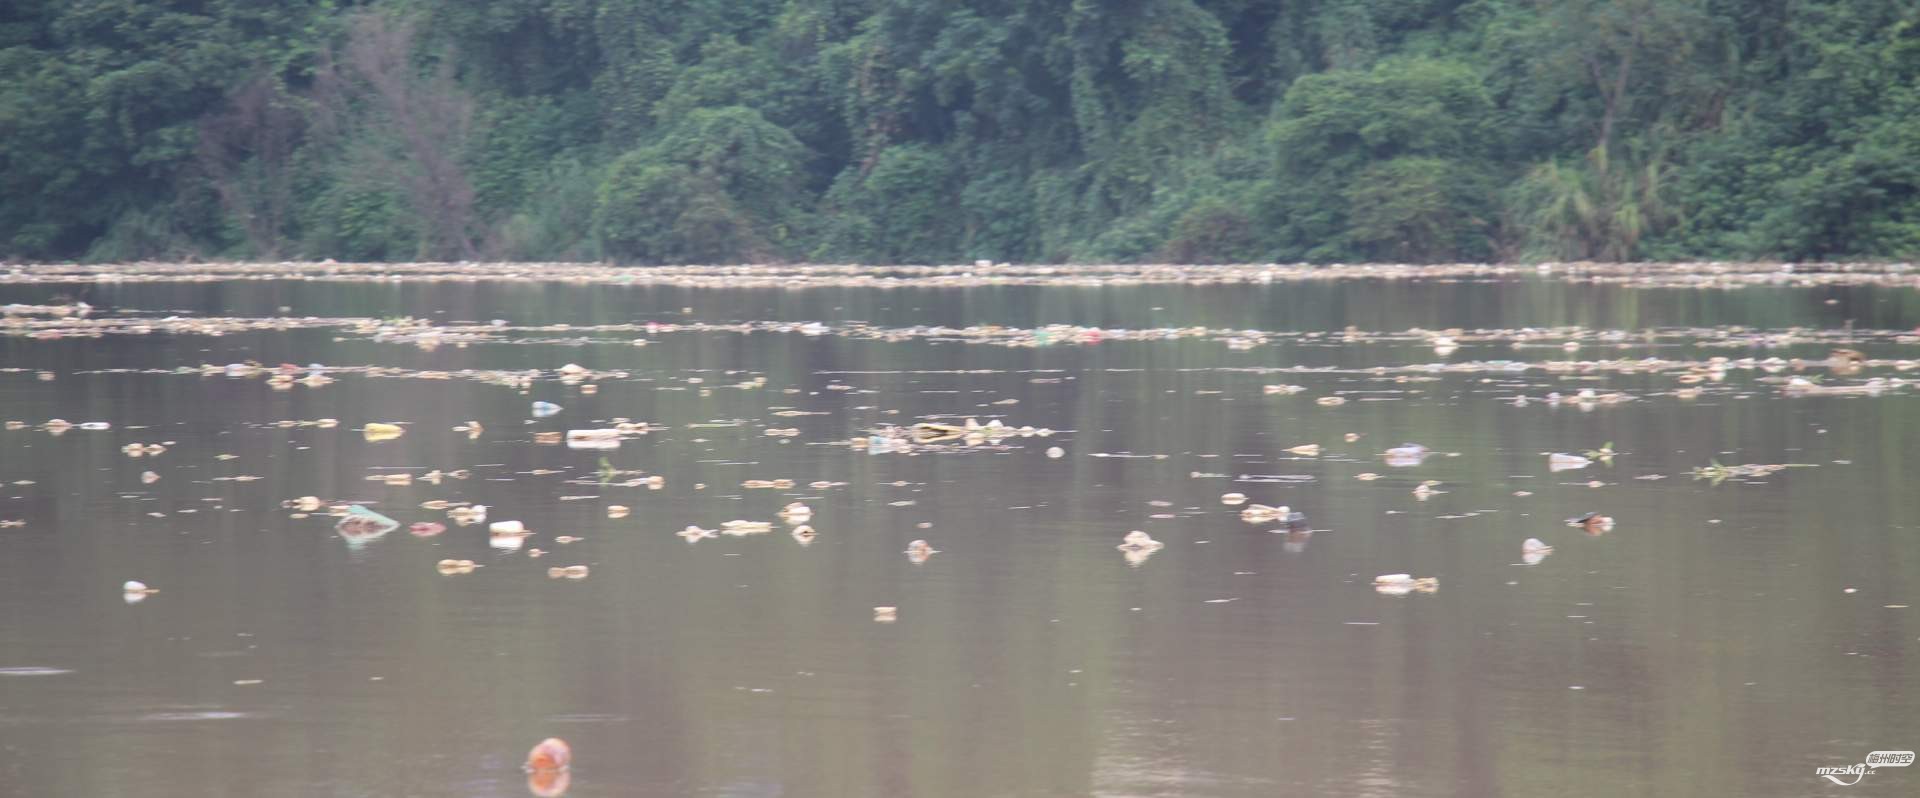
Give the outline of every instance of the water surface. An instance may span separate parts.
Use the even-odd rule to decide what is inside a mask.
[[[1673,374],[1539,367],[1607,359],[1822,358],[1843,343],[1880,362],[1920,355],[1892,333],[1920,324],[1915,291],[1880,286],[1673,290],[1512,278],[1483,281],[1350,281],[1258,286],[702,289],[650,286],[269,282],[4,286],[0,304],[81,295],[100,317],[346,317],[504,323],[503,340],[423,348],[340,327],[1,340],[0,415],[30,426],[0,433],[0,522],[0,632],[0,793],[26,795],[524,796],[523,752],[547,735],[574,745],[573,795],[876,796],[1518,796],[1914,794],[1920,774],[1885,768],[1854,788],[1829,785],[1813,771],[1920,744],[1920,562],[1911,385],[1872,396],[1790,396],[1779,381],[1801,373],[1833,386],[1917,372],[1733,369],[1686,400]],[[1010,347],[907,332],[926,325],[1055,325],[1133,330],[1194,327],[1273,333],[1242,350],[1215,336]],[[1054,434],[878,454],[845,445],[877,427],[970,417]],[[282,502],[306,495],[451,527],[441,536],[347,540],[323,511],[300,518]],[[196,368],[245,362],[395,367],[287,390]],[[1846,329],[1862,337],[1741,348],[1697,334],[1604,341],[1601,332],[1740,326],[1739,335]],[[530,332],[524,326],[821,321],[829,332]],[[476,502],[537,532],[512,552],[422,502]],[[608,452],[535,444],[536,433],[605,426],[617,417],[656,427]],[[1219,501],[1228,491],[1307,513],[1307,534],[1277,534]],[[1579,351],[1472,340],[1471,330],[1582,326]],[[737,519],[775,522],[772,533],[686,542],[675,531]],[[1550,472],[1545,455],[1608,444],[1622,455],[1583,470]],[[1389,572],[1437,577],[1437,593],[1383,596],[1370,583]],[[793,500],[812,506],[817,539],[801,546],[774,513]],[[1716,483],[1690,473],[1714,463],[1804,466]],[[1114,547],[1128,530],[1146,530],[1166,547],[1133,565]],[[459,377],[461,369],[540,369],[524,389]],[[1390,467],[1378,452],[1409,440],[1441,452],[1414,467]],[[470,478],[392,486],[368,476],[468,469]],[[1592,510],[1615,517],[1614,531],[1593,537],[1562,520]],[[1507,361],[1532,366],[1423,374],[1407,365]],[[663,477],[664,487],[599,483],[603,467]],[[1417,331],[1458,327],[1466,341],[1442,356]],[[570,384],[554,371],[566,363],[627,374]],[[401,439],[369,442],[355,430],[369,421],[405,424]],[[48,418],[111,422],[111,430],[48,434]],[[904,332],[893,339],[837,335],[853,323]],[[1528,537],[1555,547],[1538,565],[1520,562]],[[587,580],[548,579],[549,566],[589,565]],[[1547,402],[1588,389],[1632,402]],[[918,566],[901,553],[917,538],[940,551]],[[130,604],[119,586],[133,578],[160,591]],[[474,559],[473,574],[441,576],[437,561]],[[167,443],[164,454],[129,458],[127,443]],[[562,405],[557,416],[532,418],[533,400]],[[794,489],[746,489],[743,481],[778,479]],[[328,417],[339,427],[280,426]]]

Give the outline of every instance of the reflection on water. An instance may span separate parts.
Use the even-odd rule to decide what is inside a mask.
[[[140,716],[137,720],[156,722],[179,721],[201,721],[241,719],[257,716],[246,712],[201,709],[195,710],[153,712]]]
[[[740,289],[542,284],[251,282],[90,286],[95,319],[368,318],[373,324],[262,324],[1,338],[0,484],[0,784],[34,795],[635,795],[1802,795],[1823,787],[1812,771],[1920,742],[1920,631],[1912,388],[1917,292],[1872,284],[1698,291],[1516,279],[1205,286]],[[522,773],[520,752],[552,735],[572,744],[569,771]],[[465,338],[381,327],[399,317],[488,327]],[[1858,789],[1910,795],[1920,776],[1888,768]],[[7,285],[0,301],[41,304],[71,286]],[[1375,578],[1400,573],[1437,587],[1382,596]],[[123,601],[129,580],[156,591]]]

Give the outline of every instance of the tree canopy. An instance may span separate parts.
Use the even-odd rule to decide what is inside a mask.
[[[1507,259],[1903,259],[1920,252],[1920,4],[1893,0],[308,0],[18,0],[0,9],[0,256],[10,260],[182,258],[607,259],[639,263],[760,261],[1441,261]]]

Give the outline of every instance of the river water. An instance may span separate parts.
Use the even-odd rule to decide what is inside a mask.
[[[11,326],[0,348],[0,452],[0,765],[0,794],[48,796],[526,796],[525,751],[546,736],[572,744],[571,796],[1477,796],[1916,795],[1920,772],[1886,767],[1849,787],[1816,776],[1880,750],[1920,749],[1920,406],[1899,359],[1919,357],[1920,291],[1890,286],[1660,288],[1507,276],[1475,280],[1334,280],[1264,285],[701,288],[524,283],[252,281],[0,285],[0,304],[86,300],[94,322],[137,321],[157,329]],[[611,449],[576,449],[538,434],[612,426],[620,417],[649,425]],[[534,534],[501,540],[430,502],[481,504]],[[339,531],[327,509],[354,503],[401,523],[386,535]],[[1306,514],[1294,527],[1247,522],[1226,493]],[[916,421],[964,426],[968,417],[1029,432],[911,436]],[[329,376],[332,384],[275,386],[246,362]],[[1607,446],[1616,456],[1556,472],[1546,456]],[[1434,592],[1376,591],[1376,575],[1433,577]],[[676,535],[737,519],[771,523],[765,534]],[[778,510],[806,503],[815,537],[803,544]],[[1380,452],[1410,441],[1433,451],[1410,465]],[[1130,556],[1115,546],[1136,529],[1162,545]],[[471,332],[434,340],[401,316]],[[1566,525],[1588,511],[1614,518],[1612,530]],[[368,440],[365,423],[401,424],[400,438]],[[1827,358],[1839,346],[1867,358],[1863,370]],[[586,579],[549,578],[548,568],[587,565]],[[471,573],[441,574],[447,559],[475,561]],[[49,418],[111,429],[47,429]],[[1658,368],[1594,367],[1652,357]],[[1523,559],[1529,537],[1554,549]]]

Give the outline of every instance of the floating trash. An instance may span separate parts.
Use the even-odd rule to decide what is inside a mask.
[[[1164,544],[1154,539],[1147,532],[1136,530],[1124,535],[1122,543],[1115,547],[1122,551],[1124,558],[1129,565],[1137,567],[1148,560],[1154,553],[1164,548]]]
[[[540,401],[536,401],[531,404],[531,413],[534,418],[544,418],[549,417],[561,412],[562,406],[550,402]]]
[[[1287,524],[1304,523],[1305,519],[1304,513],[1294,511],[1288,506],[1270,506],[1259,504],[1250,504],[1241,511],[1241,517],[1243,521],[1253,524],[1273,523],[1277,522]]]
[[[1011,437],[1047,437],[1053,434],[1052,430],[1030,426],[1014,427],[1005,424],[996,418],[983,425],[973,418],[969,418],[961,425],[932,422],[917,423],[905,431],[905,435],[915,444],[932,444],[954,441],[959,441],[971,445],[994,442]],[[895,445],[901,434],[898,430],[884,429],[869,437],[868,444],[870,449],[875,438],[887,439],[889,446]]]
[[[136,604],[145,600],[151,595],[158,593],[158,589],[152,588],[140,581],[130,580],[123,583],[123,598],[126,604]]]
[[[605,508],[606,516],[611,519],[618,519],[627,517],[631,511],[629,507],[622,505],[610,505]]]
[[[1567,519],[1566,523],[1570,526],[1581,528],[1590,535],[1598,536],[1614,529],[1615,522],[1612,517],[1603,515],[1597,512],[1589,512],[1582,515]]]
[[[1318,457],[1322,452],[1322,447],[1317,444],[1307,444],[1292,447],[1285,450],[1290,453],[1297,455],[1309,457]]]
[[[1848,264],[1846,268],[1782,269],[1776,262],[1724,263],[1439,264],[1244,265],[1108,264],[1063,269],[1053,264],[962,263],[924,266],[834,266],[796,264],[659,266],[641,270],[596,263],[549,263],[530,270],[525,263],[426,262],[408,263],[340,263],[327,261],[177,264],[47,264],[10,275],[12,283],[63,284],[78,280],[135,283],[278,279],[339,283],[417,284],[472,283],[527,285],[562,281],[574,285],[782,289],[892,287],[1213,285],[1261,285],[1371,279],[1418,279],[1444,282],[1501,280],[1529,276],[1638,289],[1771,287],[1910,286],[1913,278],[1907,264]],[[1093,344],[1112,338],[1159,340],[1176,337],[1228,336],[1256,344],[1273,334],[1255,330],[1171,330],[1131,331],[1051,324],[1036,331],[1001,328],[932,328],[948,337],[978,329],[973,337],[1006,337],[1010,345]],[[51,323],[80,325],[92,310],[78,305],[7,305],[6,316],[47,316]],[[118,320],[159,330],[171,325],[223,333],[237,330],[200,317]],[[1592,335],[1576,328],[1522,331],[1532,345],[1559,348]],[[801,335],[835,334],[858,324],[780,321],[765,327]],[[362,319],[368,330],[405,340],[404,332],[428,324],[423,320]],[[722,325],[655,321],[621,326],[648,334]],[[1446,330],[1401,337],[1430,344],[1436,335],[1458,339],[1474,332]],[[470,323],[476,329],[510,328],[507,319]],[[277,319],[282,330],[307,319]],[[585,370],[559,377],[585,378],[597,372]]]
[[[1346,404],[1348,400],[1343,397],[1335,396],[1329,396],[1316,399],[1316,404],[1323,406],[1338,406]]]
[[[401,526],[398,521],[360,505],[350,505],[345,508],[342,516],[335,526],[335,531],[343,537],[351,548],[358,548],[382,537]]]
[[[1270,484],[1302,484],[1314,482],[1316,478],[1311,475],[1299,474],[1241,474],[1234,478],[1236,482]]]
[[[772,531],[772,524],[768,522],[737,520],[731,520],[721,524],[720,531],[724,534],[732,536],[742,536],[766,533]]]
[[[1220,498],[1222,504],[1230,506],[1237,506],[1248,502],[1248,497],[1244,494],[1236,492],[1224,493]]]
[[[909,543],[905,552],[910,562],[916,565],[923,564],[934,554],[939,553],[939,550],[933,549],[930,543],[925,540],[915,540]]]
[[[715,530],[702,528],[695,525],[690,525],[675,534],[684,539],[690,544],[706,539],[718,537],[719,532]]]
[[[1388,574],[1377,576],[1372,583],[1375,591],[1385,595],[1403,596],[1414,592],[1433,593],[1438,590],[1438,579],[1433,577],[1418,578],[1405,573],[1400,574]]]
[[[1806,468],[1817,467],[1812,464],[1758,464],[1722,465],[1713,460],[1710,465],[1693,469],[1690,473],[1695,480],[1705,479],[1716,485],[1729,479],[1742,480],[1763,477],[1791,468]]]
[[[410,534],[416,537],[432,537],[442,534],[446,529],[446,525],[436,522],[415,522],[408,526]]]
[[[624,433],[619,428],[602,428],[598,429],[578,429],[565,431],[565,439],[570,442],[610,441],[618,442]]]
[[[452,575],[469,574],[479,567],[474,561],[462,559],[442,559],[436,565],[437,571],[443,575]]]
[[[375,422],[364,425],[361,430],[364,438],[369,441],[383,441],[395,439],[401,437],[405,432],[404,428],[396,424]]]
[[[589,566],[581,565],[561,567],[550,567],[547,572],[548,577],[552,579],[563,579],[579,580],[587,578],[589,574]]]
[[[1548,454],[1548,464],[1550,471],[1556,472],[1568,470],[1582,469],[1591,465],[1593,460],[1584,456],[1562,453]]]
[[[809,525],[802,524],[793,528],[790,534],[792,538],[802,546],[810,545],[817,538],[817,532]]]
[[[1877,377],[1858,385],[1833,386],[1825,385],[1803,377],[1796,376],[1789,379],[1782,390],[1783,394],[1796,397],[1813,396],[1879,396],[1891,387],[1897,387],[1896,383]]]
[[[1530,538],[1522,543],[1522,561],[1528,565],[1537,565],[1553,552],[1553,547],[1536,538]]]
[[[880,623],[892,623],[896,621],[898,616],[898,608],[893,606],[877,606],[873,608],[874,616],[874,621]]]
[[[1059,459],[1065,455],[1065,450],[1060,447],[1056,446],[1054,447],[1049,447],[1045,452],[1045,456],[1051,459]]]
[[[570,769],[571,759],[571,748],[565,741],[558,738],[547,738],[534,746],[529,752],[523,767],[529,772],[552,771],[562,771]]]
[[[1386,465],[1394,467],[1407,467],[1420,465],[1424,459],[1434,453],[1427,447],[1419,444],[1403,443],[1402,445],[1386,450],[1383,454]]]

